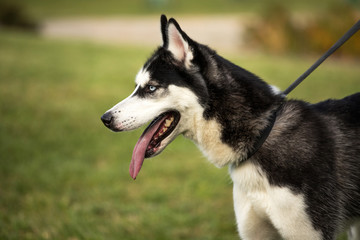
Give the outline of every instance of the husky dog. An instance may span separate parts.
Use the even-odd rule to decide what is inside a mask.
[[[101,119],[106,126],[115,132],[132,130],[152,121],[136,143],[130,165],[130,176],[135,179],[141,169],[144,159],[156,156],[175,138],[181,134],[195,142],[210,162],[219,167],[229,166],[229,172],[234,183],[233,194],[236,219],[240,237],[244,239],[291,239],[332,240],[345,228],[350,227],[348,234],[350,239],[360,239],[360,226],[358,222],[360,215],[360,92],[340,100],[329,100],[315,104],[311,104],[301,101],[285,99],[281,92],[277,91],[253,74],[221,57],[208,47],[192,40],[180,27],[174,19],[169,20],[163,15],[161,19],[161,28],[163,43],[143,66],[136,76],[136,88],[130,96],[106,112]],[[267,138],[263,137],[269,126],[273,126]]]

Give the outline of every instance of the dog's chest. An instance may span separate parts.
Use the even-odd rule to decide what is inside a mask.
[[[259,167],[258,167],[249,161],[244,163],[240,167],[234,168],[230,168],[230,174],[234,184],[234,200],[241,201],[242,203],[246,202],[251,205],[254,210],[260,215],[265,215],[267,216],[275,214],[277,215],[276,211],[281,207],[280,211],[284,211],[284,207],[296,207],[303,208],[303,196],[300,194],[295,194],[288,188],[275,186],[270,184],[266,176]],[[235,205],[240,204],[235,201]],[[295,206],[297,202],[299,206]]]
[[[261,170],[249,161],[244,163],[239,167],[230,167],[230,174],[234,184],[234,207],[238,225],[246,225],[247,221],[257,222],[267,221],[271,222],[278,231],[291,239],[291,234],[302,236],[305,232],[307,236],[311,236],[310,238],[306,237],[302,239],[320,239],[320,235],[312,226],[311,221],[306,211],[306,204],[303,194],[296,194],[286,187],[275,186],[270,184],[266,176]],[[285,229],[292,229],[290,233]],[[261,220],[255,220],[256,219],[263,219]]]
[[[255,165],[250,162],[247,162],[236,168],[230,167],[230,175],[233,181],[234,185],[234,204],[236,209],[239,205],[250,204],[257,213],[262,216],[267,216],[267,210],[271,204],[272,200],[272,187],[270,186],[266,177]]]

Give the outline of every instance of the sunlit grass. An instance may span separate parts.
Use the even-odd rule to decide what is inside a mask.
[[[232,185],[226,169],[217,169],[208,162],[190,141],[180,137],[158,157],[146,161],[136,181],[130,178],[128,171],[132,150],[142,130],[115,134],[106,129],[100,121],[101,114],[132,91],[134,86],[133,78],[153,49],[126,46],[114,47],[78,42],[66,42],[45,40],[35,36],[3,32],[0,36],[0,224],[0,239],[181,239],[237,239],[232,202]],[[350,62],[328,61],[291,95],[312,102],[331,97],[342,97],[360,90],[358,63]],[[245,56],[224,55],[230,59],[283,89],[312,63],[313,59],[298,59],[294,57]]]

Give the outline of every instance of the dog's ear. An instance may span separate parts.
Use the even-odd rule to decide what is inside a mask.
[[[167,27],[168,22],[167,21],[167,17],[163,14],[160,19],[161,25],[161,30],[163,42],[163,47],[166,48],[167,48],[168,44]]]
[[[184,33],[175,19],[171,18],[167,23],[167,27],[164,32],[166,36],[164,37],[163,35],[164,44],[164,48],[171,52],[175,59],[179,61],[184,63],[187,68],[190,64],[193,58],[192,47],[191,49],[192,40]],[[164,20],[161,21],[164,22]]]

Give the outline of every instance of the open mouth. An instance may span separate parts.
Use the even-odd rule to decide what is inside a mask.
[[[131,162],[129,171],[132,178],[135,179],[141,168],[144,160],[144,158],[148,158],[160,153],[164,146],[161,145],[162,141],[168,137],[175,129],[180,119],[180,113],[176,111],[170,111],[162,114],[153,120],[145,130],[139,139],[134,148]]]

